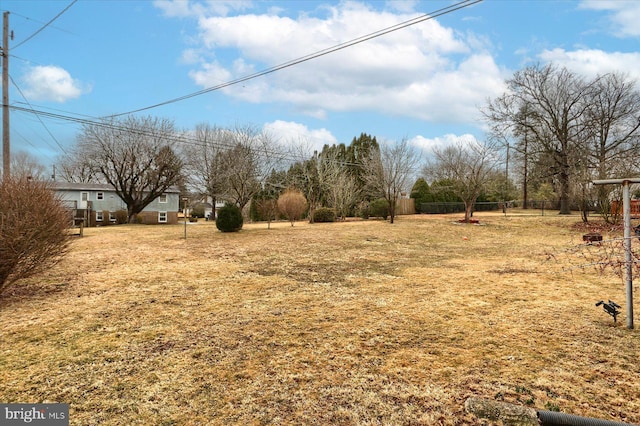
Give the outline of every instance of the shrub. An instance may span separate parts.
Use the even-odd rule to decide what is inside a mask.
[[[294,226],[294,222],[302,217],[307,208],[307,201],[303,194],[299,191],[289,189],[279,196],[277,203],[279,211],[291,222],[291,226]]]
[[[242,229],[243,224],[243,220],[242,213],[238,206],[228,203],[221,208],[217,211],[216,226],[220,231],[225,232],[236,232]]]
[[[107,210],[105,210],[101,213],[103,213],[103,220],[100,222],[97,223],[102,226],[107,226],[111,225],[110,216],[110,212]]]
[[[380,217],[386,220],[389,214],[389,204],[387,200],[383,198],[374,200],[370,203],[369,210],[369,215],[373,217]]]
[[[6,178],[0,181],[0,292],[18,280],[32,276],[48,268],[59,260],[66,253],[70,240],[68,229],[72,222],[72,214],[63,205],[46,182],[29,179],[25,177]]]
[[[127,210],[122,209],[117,211],[113,214],[116,220],[116,224],[124,224],[128,223],[128,214]]]
[[[314,222],[335,222],[336,218],[336,215],[334,210],[330,208],[324,207],[320,207],[322,208],[315,209],[313,214],[313,218]]]
[[[191,217],[202,218],[206,217],[205,216],[205,206],[202,204],[196,204],[191,210]]]

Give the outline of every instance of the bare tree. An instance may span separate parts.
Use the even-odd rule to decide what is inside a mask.
[[[491,145],[476,143],[464,144],[460,142],[443,148],[437,148],[433,149],[434,158],[425,166],[424,173],[433,180],[450,180],[453,184],[453,192],[463,200],[465,207],[465,221],[469,223],[475,202],[494,175],[494,171],[499,162],[497,150]]]
[[[260,198],[256,200],[256,208],[258,212],[261,216],[267,220],[268,225],[268,229],[270,229],[270,225],[273,220],[276,219],[278,211],[278,200],[274,198]]]
[[[224,180],[224,194],[225,198],[239,206],[242,210],[250,202],[252,198],[261,188],[261,183],[265,182],[270,174],[278,167],[281,160],[284,156],[273,141],[270,135],[252,126],[239,126],[228,132],[229,141],[232,146],[222,154],[221,175]]]
[[[237,143],[234,147],[224,153],[222,156],[224,184],[225,190],[225,198],[237,205],[242,210],[250,201],[254,194],[260,190],[260,183],[258,179],[256,153],[252,147],[244,143]]]
[[[625,164],[631,159],[637,159],[640,154],[640,94],[635,86],[635,82],[620,74],[613,73],[605,75],[597,80],[591,97],[588,102],[588,108],[586,118],[587,129],[585,133],[588,142],[585,152],[588,163],[584,166],[593,171],[586,176],[588,182],[592,179],[604,179],[624,176],[629,171]],[[600,185],[596,188],[597,194],[597,202],[601,213],[605,220],[610,221],[611,203],[611,186]]]
[[[315,171],[321,195],[320,198],[325,203],[335,210],[336,214],[344,219],[349,211],[357,201],[362,189],[357,185],[356,178],[349,167],[350,163],[347,162],[346,148],[343,144],[330,146],[325,145],[321,153],[315,157]]]
[[[11,156],[11,166],[10,168],[14,176],[24,176],[39,180],[46,180],[46,171],[45,166],[40,163],[34,156],[24,151],[19,151]]]
[[[589,98],[594,88],[595,82],[588,82],[564,68],[557,68],[551,64],[544,67],[536,66],[529,67],[515,73],[512,79],[507,82],[511,91],[489,103],[485,115],[492,124],[509,128],[518,127],[522,132],[525,128],[531,134],[536,136],[532,139],[538,144],[539,150],[549,155],[554,163],[550,165],[558,179],[560,199],[560,214],[570,214],[570,186],[571,170],[577,148],[583,142],[584,130],[584,119],[587,112]],[[524,107],[528,110],[526,114],[521,114]]]
[[[16,281],[32,276],[48,268],[59,260],[66,253],[70,241],[67,229],[71,222],[72,217],[45,181],[36,179],[29,179],[27,175],[16,176],[0,180],[0,292]]]
[[[59,157],[57,161],[57,168],[56,179],[61,178],[63,181],[77,183],[96,183],[100,181],[100,175],[99,170],[95,169],[95,164],[89,160],[87,153],[83,151],[80,142],[68,152]]]
[[[231,132],[227,130],[204,123],[197,125],[194,134],[195,141],[186,145],[184,149],[185,166],[190,183],[200,192],[210,198],[213,210],[212,217],[216,218],[215,211],[217,201],[224,198],[226,189],[225,153],[233,147]]]
[[[328,190],[331,202],[330,204],[336,212],[336,213],[343,221],[347,217],[348,213],[360,197],[360,189],[357,184],[355,178],[345,169],[341,169],[332,182]]]
[[[181,181],[182,160],[176,155],[173,148],[177,135],[173,123],[167,120],[149,117],[141,118],[130,116],[121,121],[110,120],[106,123],[86,125],[79,139],[79,149],[86,154],[91,167],[99,171],[101,178],[114,187],[116,193],[127,206],[129,222],[133,222],[135,218],[145,207],[168,189]]]
[[[404,138],[399,142],[382,144],[379,148],[373,148],[368,156],[363,158],[363,169],[369,171],[364,177],[366,186],[383,198],[389,203],[389,209],[390,223],[394,223],[397,202],[403,191],[409,192],[420,158],[419,152],[409,144],[408,139]]]

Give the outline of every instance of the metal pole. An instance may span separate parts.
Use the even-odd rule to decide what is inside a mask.
[[[624,232],[625,270],[626,268],[626,285],[627,319],[627,329],[634,329],[633,308],[633,301],[632,266],[631,235],[631,214],[630,191],[630,181],[623,181],[623,210]]]
[[[624,233],[625,269],[626,297],[627,329],[634,329],[633,314],[633,297],[632,268],[633,264],[631,246],[631,212],[630,189],[630,185],[634,183],[640,183],[640,178],[625,178],[623,179],[613,179],[595,180],[592,182],[596,185],[621,184],[623,191],[623,211]]]
[[[2,57],[2,108],[3,112],[2,117],[3,136],[2,134],[3,144],[3,177],[6,179],[10,177],[10,140],[9,117],[9,92],[8,87],[9,54],[9,49],[8,45],[9,41],[9,12],[3,12],[3,34]]]

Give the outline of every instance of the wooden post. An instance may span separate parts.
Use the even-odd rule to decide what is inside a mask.
[[[10,138],[9,115],[9,85],[8,87],[9,78],[9,12],[7,11],[3,13],[3,35],[2,58],[2,118],[3,160],[3,177],[6,179],[10,177]]]

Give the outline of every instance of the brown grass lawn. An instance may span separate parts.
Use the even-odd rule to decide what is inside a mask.
[[[183,240],[183,226],[130,225],[85,229],[85,238],[75,238],[70,255],[45,274],[7,289],[0,300],[0,402],[69,402],[72,424],[155,425],[297,424],[322,425],[481,424],[464,410],[463,403],[471,395],[597,418],[640,423],[640,331],[625,328],[623,279],[609,272],[602,276],[593,269],[566,269],[574,262],[565,251],[581,243],[582,231],[574,227],[580,217],[476,214],[482,225],[462,225],[445,216],[401,216],[395,224],[375,220],[325,224],[287,223],[245,225],[241,233],[223,234],[207,221],[187,226],[188,240]],[[617,326],[594,302],[609,298],[624,306]]]

